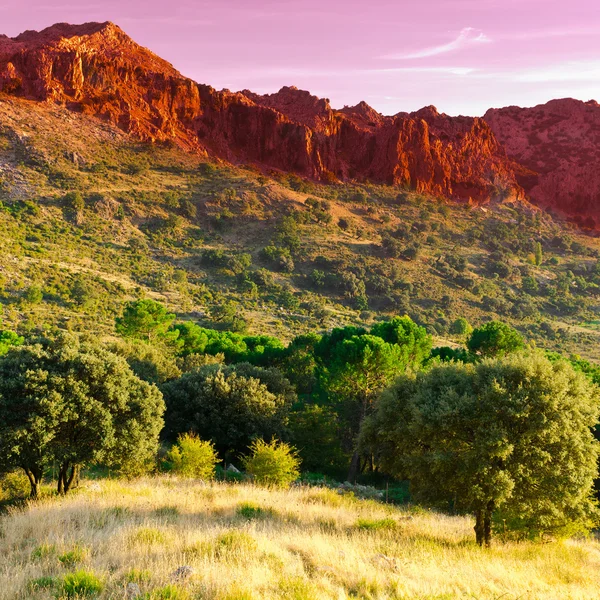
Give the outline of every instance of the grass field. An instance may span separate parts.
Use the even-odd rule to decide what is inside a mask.
[[[301,487],[287,491],[262,489],[250,485],[212,484],[161,477],[128,483],[114,480],[85,481],[79,491],[65,498],[49,498],[12,511],[0,519],[0,596],[2,600],[65,598],[127,598],[127,583],[137,583],[143,598],[229,600],[274,599],[424,599],[587,600],[600,597],[600,543],[584,540],[547,543],[497,543],[489,550],[476,547],[470,518],[444,516],[419,509],[399,508],[319,488]],[[177,579],[172,574],[183,565],[194,569],[190,577]]]

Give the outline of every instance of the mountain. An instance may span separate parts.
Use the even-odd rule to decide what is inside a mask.
[[[596,101],[583,102],[571,99],[559,99],[531,108],[509,107],[489,110],[484,117],[498,139],[504,146],[510,158],[516,161],[522,168],[517,168],[517,178],[533,202],[542,207],[553,209],[570,218],[585,228],[596,229],[600,226],[600,106]]]
[[[368,181],[407,186],[413,189],[462,201],[483,202],[492,196],[521,197],[522,190],[515,180],[510,162],[484,119],[465,117],[452,118],[429,106],[414,113],[384,117],[364,103],[339,110],[333,109],[327,99],[320,99],[293,87],[284,87],[276,94],[261,96],[248,91],[233,93],[227,90],[219,91],[184,77],[168,63],[134,42],[116,25],[108,22],[79,25],[57,24],[40,32],[28,31],[14,38],[0,36],[0,92],[31,99],[62,104],[73,110],[100,117],[144,141],[173,141],[182,147],[237,163],[250,163],[328,182],[342,180]]]

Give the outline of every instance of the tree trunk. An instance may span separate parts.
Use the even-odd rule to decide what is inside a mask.
[[[27,468],[23,468],[28,478],[31,487],[30,494],[30,498],[34,499],[38,498],[39,494],[39,486],[41,482],[41,476],[37,470],[33,471]]]
[[[350,483],[354,483],[359,472],[360,462],[360,458],[359,454],[357,450],[355,450],[352,456],[349,470],[347,479]]]
[[[58,494],[66,494],[72,487],[75,482],[75,488],[78,484],[79,478],[79,465],[72,465],[68,462],[66,463],[62,463],[59,468],[58,481]]]
[[[483,532],[484,527],[483,526],[483,511],[479,509],[475,511],[476,522],[474,528],[476,537],[476,541],[479,546],[483,546],[484,533]]]
[[[483,546],[487,548],[491,547],[491,531],[492,515],[494,507],[494,502],[490,500],[484,508],[475,511],[476,523],[474,529],[476,537],[476,541],[479,546]]]

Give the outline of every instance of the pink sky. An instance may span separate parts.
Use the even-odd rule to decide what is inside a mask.
[[[364,100],[385,114],[415,110],[429,103],[450,114],[482,115],[487,108],[514,104],[529,106],[563,97],[600,100],[600,6],[596,0],[277,0],[0,0],[0,31],[12,37],[27,29],[40,29],[56,22],[114,21],[137,41],[169,61],[185,75],[218,88],[249,89],[261,93],[277,91],[282,85],[294,85],[330,99],[335,108]]]

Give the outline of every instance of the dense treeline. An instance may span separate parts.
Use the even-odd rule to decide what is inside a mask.
[[[21,468],[30,480],[32,497],[50,468],[57,468],[58,492],[66,493],[77,481],[81,467],[102,464],[129,476],[155,469],[161,442],[172,447],[167,459],[189,473],[212,473],[219,459],[242,467],[263,461],[263,457],[243,458],[249,448],[312,472],[350,481],[387,476],[410,481],[412,499],[447,510],[475,514],[477,542],[489,545],[494,524],[530,535],[568,533],[592,527],[597,514],[591,491],[597,474],[598,445],[592,431],[598,421],[600,368],[574,356],[569,360],[528,347],[519,332],[496,320],[474,330],[461,318],[453,326],[466,342],[462,347],[432,348],[432,336],[406,316],[378,322],[368,329],[351,326],[297,337],[287,344],[276,338],[207,329],[189,322],[181,323],[159,303],[146,299],[127,303],[115,326],[121,340],[103,345],[95,340],[62,333],[24,339],[8,331],[0,332],[0,445],[3,471]]]

